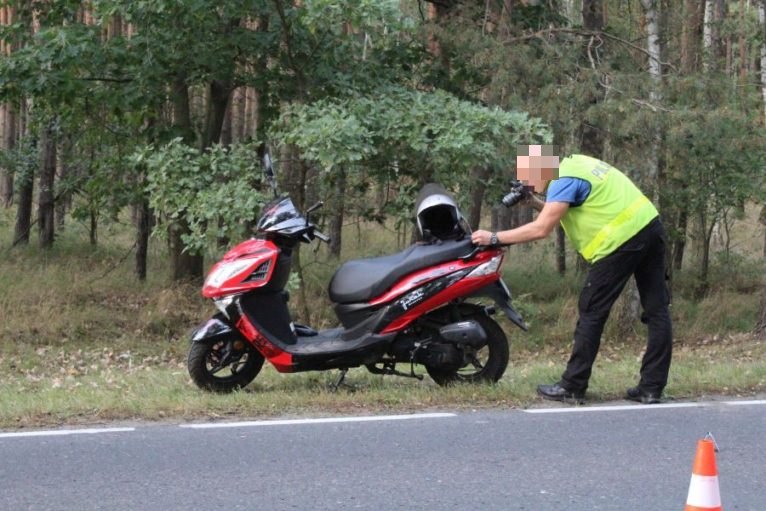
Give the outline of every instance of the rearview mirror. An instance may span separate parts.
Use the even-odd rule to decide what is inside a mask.
[[[265,144],[261,144],[258,148],[258,153],[261,159],[264,174],[269,185],[272,189],[276,198],[278,194],[276,183],[276,173],[274,169],[268,148]]]

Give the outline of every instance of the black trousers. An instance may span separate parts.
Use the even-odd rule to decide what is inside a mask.
[[[656,218],[614,252],[591,266],[578,302],[579,316],[574,335],[573,351],[559,383],[562,387],[574,391],[587,389],[592,367],[599,349],[603,328],[613,305],[631,276],[635,276],[643,310],[642,321],[648,325],[648,342],[641,366],[639,386],[644,391],[661,393],[667,383],[672,354],[672,326],[669,311],[670,294],[667,286],[665,263],[666,240],[664,230],[660,220]]]

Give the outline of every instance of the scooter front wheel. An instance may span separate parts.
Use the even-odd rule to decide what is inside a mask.
[[[432,366],[425,366],[429,376],[438,384],[443,386],[460,382],[476,383],[481,382],[493,383],[498,381],[504,373],[509,361],[509,347],[506,335],[498,323],[491,318],[483,314],[479,314],[464,318],[477,321],[484,330],[487,336],[486,342],[483,346],[476,348],[465,344],[462,348],[465,363],[459,369],[448,369]]]
[[[195,384],[202,389],[217,392],[230,392],[243,387],[250,383],[259,373],[264,362],[263,356],[238,337],[232,336],[231,338],[223,339],[211,343],[197,342],[192,343],[187,360],[187,367],[190,375]]]

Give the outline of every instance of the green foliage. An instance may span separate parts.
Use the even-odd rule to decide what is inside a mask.
[[[38,156],[37,149],[32,139],[28,137],[22,137],[17,146],[12,150],[8,150],[0,151],[0,167],[11,173],[16,175],[17,182],[26,182],[33,177],[38,164]]]
[[[424,92],[398,87],[378,89],[374,95],[353,96],[346,99],[323,100],[309,104],[294,104],[286,111],[275,137],[284,143],[296,145],[308,161],[314,162],[327,174],[339,166],[364,172],[380,180],[398,181],[404,188],[397,196],[405,202],[415,200],[409,184],[436,181],[453,188],[467,184],[470,170],[476,166],[490,166],[494,168],[506,168],[511,165],[515,146],[523,141],[537,140],[548,142],[552,139],[546,124],[524,113],[486,107],[461,100],[443,91]],[[395,204],[401,215],[410,211],[409,204]]]
[[[283,24],[285,44],[278,56],[282,64],[279,86],[282,100],[316,101],[321,99],[367,93],[386,84],[401,84],[413,81],[413,69],[427,57],[424,47],[414,39],[416,22],[402,13],[398,2],[391,0],[380,1],[368,0],[342,1],[312,0],[304,2],[302,7],[292,8],[285,13],[288,22]]]
[[[743,204],[747,199],[763,199],[763,167],[766,155],[761,142],[765,134],[746,116],[739,112],[723,108],[719,109],[680,112],[675,115],[676,120],[668,132],[676,179],[682,183],[680,195],[673,199],[685,201],[692,211],[708,215],[713,221],[718,220],[726,209]]]
[[[162,234],[164,225],[182,219],[187,221],[191,229],[191,234],[185,237],[184,241],[188,249],[195,252],[204,250],[211,242],[224,238],[241,239],[255,220],[265,197],[258,192],[260,172],[256,165],[258,161],[253,144],[240,144],[227,147],[216,145],[203,152],[184,144],[181,139],[176,139],[161,147],[146,146],[132,155],[131,160],[137,168],[145,168],[147,175],[147,189],[151,197],[150,204],[160,216],[161,221],[154,232]]]
[[[349,30],[356,32],[382,32],[388,28],[399,28],[402,17],[398,0],[307,0],[304,5],[304,9],[299,12],[301,23],[305,25],[312,34],[327,30],[339,37]]]

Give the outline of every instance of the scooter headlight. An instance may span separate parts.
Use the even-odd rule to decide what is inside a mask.
[[[210,273],[206,280],[205,285],[213,287],[220,287],[225,282],[235,275],[241,272],[254,262],[248,258],[247,260],[237,261],[220,265],[220,266]]]
[[[474,277],[479,277],[497,273],[503,258],[502,255],[499,255],[494,257],[488,261],[478,266],[474,269],[466,276],[467,278]]]

